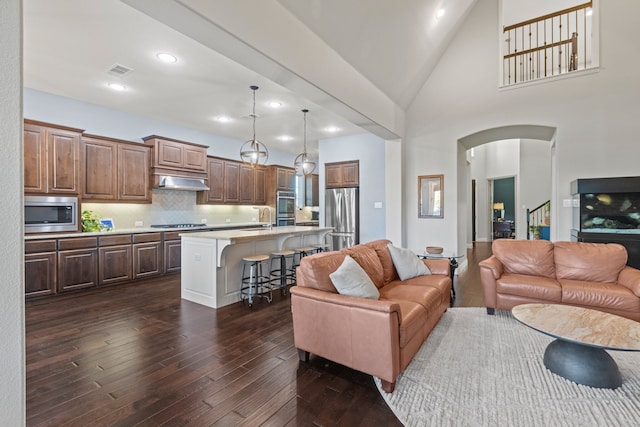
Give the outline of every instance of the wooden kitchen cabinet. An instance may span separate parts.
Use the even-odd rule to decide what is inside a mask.
[[[98,285],[107,285],[124,282],[132,280],[132,259],[131,234],[121,234],[123,235],[105,236],[99,236],[98,241],[99,248],[98,251],[99,256],[98,263]]]
[[[29,120],[25,120],[24,125],[24,192],[31,194],[69,194],[78,195],[80,191],[79,184],[79,143],[82,130],[70,128]]]
[[[281,167],[276,167],[276,191],[295,191],[295,170],[293,169]]]
[[[224,170],[225,166],[225,160],[220,158],[210,157],[207,160],[207,184],[210,190],[198,193],[198,203],[203,204],[219,204],[224,202],[225,188],[225,174]]]
[[[133,279],[139,279],[159,275],[163,273],[163,259],[162,236],[160,232],[153,233],[133,234]]]
[[[328,188],[353,187],[359,187],[359,161],[349,161],[343,162],[329,163],[325,164],[325,187]]]
[[[258,205],[266,205],[266,168],[257,166],[253,169],[254,177],[254,199],[251,203]]]
[[[254,202],[255,183],[254,174],[254,169],[252,166],[244,164],[240,164],[239,177],[239,202],[249,204]]]
[[[56,293],[57,275],[57,263],[56,240],[39,240],[35,241],[25,241],[25,296],[28,297],[51,295]]]
[[[319,206],[319,174],[310,174],[305,177],[305,206]]]
[[[164,232],[164,273],[173,273],[181,271],[181,242],[179,232]]]
[[[117,168],[118,176],[118,200],[123,201],[141,203],[152,203],[152,197],[149,180],[150,150],[149,148],[140,144],[128,143],[121,143],[118,147],[118,164]]]
[[[149,181],[150,148],[141,144],[102,137],[87,135],[82,138],[81,153],[83,177],[82,192],[84,201],[118,201],[142,203],[151,203],[151,193]]]
[[[163,137],[152,135],[143,139],[147,145],[152,146],[153,168],[166,168],[178,170],[185,170],[206,173],[207,161],[207,147],[205,146]]]
[[[97,237],[81,237],[77,238],[62,239],[58,240],[58,260],[57,271],[58,275],[57,292],[63,292],[75,289],[93,287],[97,285],[98,281],[98,258]]]
[[[224,171],[224,202],[240,202],[240,162],[229,161],[225,160]]]

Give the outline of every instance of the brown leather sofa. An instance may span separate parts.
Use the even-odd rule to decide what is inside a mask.
[[[307,361],[311,353],[380,378],[384,391],[393,392],[397,375],[404,370],[450,304],[451,283],[449,260],[424,260],[432,274],[416,277],[403,281],[399,279],[387,246],[390,242],[386,240],[379,240],[337,251],[321,253],[303,258],[297,271],[297,286],[291,287],[291,304],[295,345],[302,361]],[[339,267],[348,253],[366,272],[380,292],[380,300],[341,295],[335,289],[329,275]]]
[[[510,309],[517,305],[525,303],[558,303],[589,308],[607,312],[635,320],[640,322],[640,270],[627,266],[627,252],[623,245],[611,243],[553,242],[542,240],[501,240],[494,241],[492,245],[493,255],[479,263],[485,305],[489,314],[493,314],[495,309]]]

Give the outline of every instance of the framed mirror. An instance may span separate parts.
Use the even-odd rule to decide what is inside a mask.
[[[418,217],[421,218],[443,218],[444,214],[443,210],[444,206],[444,177],[441,173],[440,175],[426,175],[418,177],[418,194],[419,208]]]

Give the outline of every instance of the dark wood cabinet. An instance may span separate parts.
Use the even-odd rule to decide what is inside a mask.
[[[98,263],[99,267],[98,282],[99,285],[106,285],[124,282],[132,280],[132,260],[131,237],[130,233],[121,235],[105,236],[99,237],[98,241],[99,247],[98,252],[99,256]]]
[[[319,175],[315,174],[305,176],[305,206],[319,206]]]
[[[25,241],[25,297],[31,297],[49,295],[55,294],[57,286],[57,263],[56,240]]]
[[[142,203],[151,203],[151,194],[149,180],[150,148],[141,144],[88,135],[82,138],[81,149],[82,168],[83,174],[82,194],[85,201],[120,201]]]
[[[161,233],[146,233],[142,234],[133,234],[133,279],[139,279],[159,275],[163,273],[163,263]]]
[[[112,141],[95,138],[82,137],[81,150],[82,167],[84,179],[82,187],[82,194],[83,200],[98,200],[113,201],[117,199],[117,174],[118,144]]]
[[[262,167],[256,167],[253,169],[254,177],[254,199],[252,202],[253,204],[262,205],[266,204],[266,193],[265,189],[266,181],[266,170]]]
[[[164,273],[170,273],[179,272],[181,268],[181,241],[178,232],[164,232]]]
[[[152,147],[152,155],[153,159],[152,167],[164,169],[182,170],[206,173],[207,161],[207,147],[205,146],[153,135],[143,138],[146,144]]]
[[[348,161],[346,162],[329,163],[325,164],[325,187],[328,188],[353,187],[359,187],[359,161]]]
[[[148,147],[137,144],[121,144],[118,145],[118,164],[117,168],[118,176],[118,199],[121,201],[127,201],[139,203],[151,203],[152,198],[149,179],[150,151]]]
[[[210,190],[198,193],[198,203],[205,204],[218,204],[224,202],[225,188],[225,175],[224,171],[225,165],[225,160],[220,158],[209,157],[207,161],[207,184]]]
[[[280,167],[276,167],[276,191],[295,191],[295,170],[287,168]]]
[[[57,291],[62,292],[82,288],[93,287],[97,285],[98,281],[98,259],[97,238],[93,237],[86,237],[84,238],[71,238],[58,240],[58,261],[57,270],[58,276]]]
[[[56,126],[29,120],[25,120],[24,127],[24,189],[25,193],[48,194],[79,194],[79,145],[81,130]]]
[[[225,161],[224,170],[224,202],[240,202],[240,196],[239,192],[240,188],[240,163],[231,161]]]

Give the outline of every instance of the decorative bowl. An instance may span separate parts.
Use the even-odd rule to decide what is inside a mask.
[[[434,246],[427,246],[426,248],[426,252],[430,254],[440,254],[443,252],[443,248],[442,247]]]

